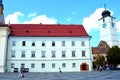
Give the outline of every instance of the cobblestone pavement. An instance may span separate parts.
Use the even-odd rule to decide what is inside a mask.
[[[63,73],[65,72],[59,73],[24,73],[25,77],[24,78],[20,78],[18,73],[0,73],[0,80],[120,80],[120,71],[113,71],[109,72],[105,71],[100,72],[96,71],[91,71],[93,72],[75,72]]]

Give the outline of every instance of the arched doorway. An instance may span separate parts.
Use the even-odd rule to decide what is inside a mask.
[[[80,66],[80,71],[88,71],[89,69],[89,65],[86,63],[82,63]]]

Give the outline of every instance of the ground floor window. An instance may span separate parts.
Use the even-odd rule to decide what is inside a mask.
[[[42,63],[41,66],[41,68],[45,68],[45,63]]]

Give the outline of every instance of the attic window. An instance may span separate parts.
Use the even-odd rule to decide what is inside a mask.
[[[27,29],[26,32],[29,32]]]
[[[69,33],[72,33],[72,31],[69,31]]]
[[[50,33],[50,31],[47,32]]]

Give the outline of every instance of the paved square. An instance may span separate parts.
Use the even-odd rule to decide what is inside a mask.
[[[120,80],[120,71],[113,71],[109,72],[105,71],[101,72],[97,71],[93,71],[91,72],[75,72],[63,73],[65,72],[59,73],[24,73],[25,77],[26,78],[20,78],[18,75],[20,74],[16,73],[0,73],[0,80]]]

